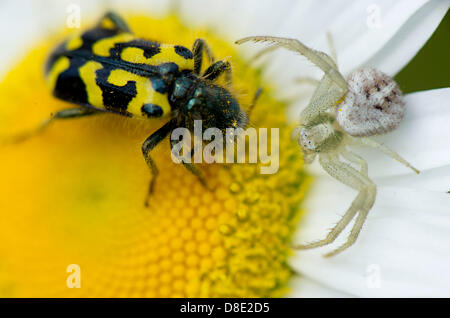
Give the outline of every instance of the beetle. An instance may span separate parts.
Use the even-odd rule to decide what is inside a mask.
[[[78,118],[105,112],[109,112],[124,116],[144,119],[157,118],[167,119],[166,123],[147,138],[142,145],[143,155],[152,175],[146,201],[147,206],[149,196],[153,192],[158,169],[149,152],[178,127],[193,129],[194,120],[202,120],[203,131],[213,126],[225,132],[227,128],[246,128],[249,117],[229,91],[215,82],[224,73],[227,82],[231,84],[231,66],[228,61],[220,60],[215,62],[211,50],[204,39],[195,40],[192,50],[180,45],[165,44],[136,37],[122,18],[114,12],[107,12],[95,27],[64,41],[50,54],[45,67],[46,78],[54,97],[76,104],[77,107],[58,111],[41,125],[41,130],[54,120],[59,119]],[[196,176],[202,184],[206,185],[205,178],[193,164],[182,161],[185,167]],[[204,52],[212,64],[201,74],[202,62]],[[171,140],[171,148],[175,145]]]

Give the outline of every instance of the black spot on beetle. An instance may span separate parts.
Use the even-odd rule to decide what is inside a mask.
[[[176,53],[181,56],[185,58],[186,59],[193,59],[193,53],[188,49],[182,46],[176,45],[174,48]]]
[[[113,68],[103,66],[105,67],[96,71],[96,84],[102,90],[103,103],[106,109],[111,111],[116,112],[123,114],[128,114],[127,109],[128,105],[133,98],[137,96],[136,81],[128,81],[126,85],[122,86],[117,86],[107,82],[112,69]]]
[[[116,59],[120,59],[120,56],[123,50],[130,47],[137,48],[143,50],[143,56],[148,59],[152,58],[152,57],[161,52],[160,44],[156,42],[140,39],[136,39],[126,42],[116,43],[114,47],[110,51],[110,56]]]
[[[75,58],[70,60],[70,64],[69,68],[59,74],[56,83],[53,94],[58,98],[78,104],[88,104],[88,98],[86,90],[86,86],[80,76],[79,72],[79,68],[84,65],[86,61],[82,59]]]
[[[161,117],[163,113],[163,111],[161,107],[157,105],[153,104],[144,104],[141,108],[142,114],[146,115],[148,117]]]
[[[81,35],[82,41],[82,46],[73,52],[88,52],[92,53],[92,46],[100,40],[114,36],[118,34],[120,32],[116,29],[109,29],[95,28],[90,30],[89,30],[84,33]]]

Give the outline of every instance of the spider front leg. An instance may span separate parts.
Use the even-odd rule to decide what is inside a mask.
[[[347,89],[347,84],[344,78],[339,72],[335,63],[332,58],[325,53],[311,49],[296,39],[278,37],[266,36],[251,36],[236,41],[235,44],[240,44],[251,41],[258,42],[267,42],[271,43],[276,47],[283,47],[289,50],[299,53],[303,55],[323,71],[327,75],[329,76],[334,83],[342,89],[344,94],[346,93]]]
[[[300,125],[306,125],[314,118],[323,113],[327,111],[331,108],[336,106],[339,102],[345,95],[340,89],[336,87],[329,76],[324,75],[313,95],[310,102],[306,108],[301,112],[300,117]]]
[[[328,46],[331,57],[337,67],[337,55],[334,43],[332,36],[330,32],[327,32],[326,34]],[[316,86],[319,85],[320,81],[314,78],[310,77],[298,77],[294,79],[297,84],[307,84]]]
[[[307,244],[294,246],[297,249],[308,249],[332,244],[356,215],[356,219],[349,236],[344,244],[324,256],[328,257],[341,252],[352,245],[356,240],[366,219],[367,215],[374,203],[376,195],[376,186],[365,174],[365,169],[364,165],[361,172],[344,162],[341,162],[336,154],[320,154],[319,158],[319,162],[324,169],[328,173],[339,181],[359,191],[358,195],[354,200],[349,208],[336,225],[329,232],[325,239]]]
[[[279,48],[283,46],[276,43],[272,45],[265,48],[261,50],[256,54],[255,54],[251,60],[254,61],[258,59],[262,56],[277,50]],[[328,47],[330,52],[331,58],[337,66],[337,56],[332,36],[330,32],[327,32],[326,34]],[[238,45],[239,44],[244,43],[243,39],[241,40],[236,41]]]
[[[320,83],[320,81],[314,78],[310,77],[298,77],[294,79],[295,83],[300,85],[305,84],[309,85],[318,86]]]
[[[264,36],[254,36],[235,41],[238,45],[249,41],[262,42],[269,42],[273,43],[273,47],[283,47],[301,54],[308,58],[312,62],[318,66],[325,73],[318,85],[311,99],[310,104],[301,112],[301,124],[305,125],[309,123],[311,119],[335,106],[344,98],[347,91],[347,84],[345,80],[338,70],[336,65],[332,58],[326,54],[309,48],[296,39],[292,39]]]

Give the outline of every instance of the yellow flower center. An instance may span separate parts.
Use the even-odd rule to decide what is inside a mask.
[[[286,105],[274,99],[270,86],[262,82],[257,69],[253,69],[243,62],[229,43],[202,29],[190,29],[173,16],[157,19],[141,16],[131,16],[126,19],[139,37],[191,47],[196,38],[204,38],[210,44],[217,59],[228,58],[233,67],[234,92],[243,108],[248,107],[257,89],[261,86],[264,91],[249,120],[254,127],[280,128],[280,144],[279,172],[271,175],[260,175],[261,164],[200,164],[213,191],[208,191],[181,165],[171,162],[168,139],[162,143],[151,153],[160,171],[148,209],[143,205],[151,175],[141,153],[142,141],[164,123],[158,120],[139,120],[108,114],[53,123],[46,131],[21,143],[1,146],[0,157],[0,296],[5,297],[222,297],[275,297],[285,295],[292,272],[286,262],[290,254],[289,243],[300,214],[300,204],[309,181],[303,170],[303,162],[297,145],[289,139],[291,128],[286,122],[285,111]],[[74,106],[51,97],[42,70],[46,57],[57,41],[53,38],[35,47],[0,83],[0,137],[10,136],[33,128],[56,111]],[[66,272],[70,264],[78,265],[80,271]],[[72,281],[80,282],[80,288],[73,287]]]

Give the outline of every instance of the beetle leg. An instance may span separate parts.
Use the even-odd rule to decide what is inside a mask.
[[[223,73],[225,72],[226,80],[227,85],[232,83],[232,77],[231,66],[229,62],[225,61],[217,61],[216,63],[211,49],[207,43],[204,39],[196,39],[193,46],[194,64],[194,74],[199,75],[201,71],[203,59],[203,53],[204,51],[209,59],[210,65],[203,74],[202,77],[210,80],[214,80]]]
[[[183,157],[178,157],[178,158],[182,163],[186,169],[190,171],[193,175],[195,175],[201,184],[206,188],[210,190],[208,187],[206,180],[204,176],[198,168],[191,162],[186,162]],[[178,141],[170,139],[171,150],[172,149]],[[190,152],[190,156],[191,160],[194,155],[195,151],[194,147]],[[199,149],[200,152],[203,149]],[[176,154],[173,152],[172,152],[172,153]]]
[[[101,19],[99,25],[100,25],[104,22],[108,21],[108,20],[112,22],[117,30],[119,30],[123,32],[132,33],[131,29],[129,27],[125,21],[116,13],[113,11],[108,11]]]
[[[203,74],[202,77],[209,80],[213,80],[217,79],[223,72],[225,75],[227,84],[231,84],[232,82],[232,73],[231,64],[227,61],[225,61],[221,60],[216,62],[208,67]]]
[[[50,117],[41,122],[38,127],[30,131],[22,133],[12,137],[4,142],[6,143],[20,143],[33,136],[42,133],[54,120],[59,119],[67,119],[84,117],[92,115],[101,113],[102,112],[91,108],[81,107],[79,108],[75,108],[65,109],[57,112]]]
[[[150,169],[152,176],[149,186],[147,196],[145,202],[145,206],[148,206],[148,202],[149,198],[153,191],[156,178],[158,174],[158,169],[154,161],[151,157],[149,153],[152,149],[158,145],[175,127],[177,121],[175,117],[147,138],[142,145],[142,150],[144,158],[146,162]]]
[[[204,39],[196,39],[193,45],[194,65],[194,74],[199,75],[201,71],[203,59],[203,52],[205,52],[209,60],[209,64],[213,64],[215,60],[212,51],[207,43]]]
[[[252,112],[259,98],[263,91],[263,90],[260,86],[255,93],[250,106],[247,111],[247,114],[250,119],[250,117]]]

